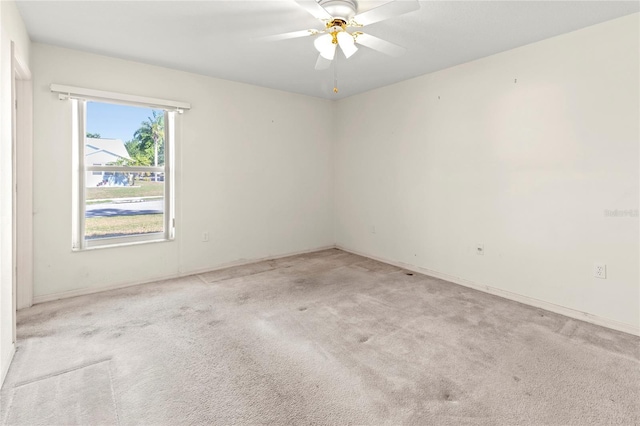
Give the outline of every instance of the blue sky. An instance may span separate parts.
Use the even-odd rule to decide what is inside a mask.
[[[86,131],[89,133],[96,133],[100,134],[102,138],[111,138],[120,139],[124,142],[131,140],[135,131],[139,128],[141,123],[151,117],[153,109],[147,108],[92,102],[87,102],[86,125]]]

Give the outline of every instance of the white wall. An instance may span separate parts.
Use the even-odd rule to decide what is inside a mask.
[[[31,42],[24,23],[14,0],[1,0],[0,5],[2,12],[2,27],[6,32],[9,39],[15,43],[16,57],[20,59],[26,66],[30,60]]]
[[[605,217],[604,210],[639,209],[639,67],[638,14],[635,14],[339,101],[336,113],[335,176],[336,243],[344,248],[541,300],[636,327],[639,322],[639,225],[637,217]],[[596,279],[592,276],[593,262],[607,263],[607,280]],[[474,254],[477,242],[485,244],[485,256]]]
[[[328,101],[116,59],[35,43],[32,49],[34,84],[34,230],[35,254],[34,289],[36,298],[83,289],[96,289],[209,269],[244,259],[248,260],[314,249],[333,245],[331,204],[332,194],[330,123],[332,106]],[[177,239],[173,242],[76,252],[71,252],[71,111],[69,102],[59,100],[49,89],[50,83],[56,83],[152,97],[190,102],[193,110],[183,113],[177,152]],[[211,242],[201,242],[202,231],[209,231]]]
[[[12,184],[13,167],[12,160],[12,128],[13,114],[11,93],[12,89],[12,60],[11,43],[14,42],[15,56],[24,66],[29,67],[30,42],[22,20],[16,6],[13,1],[0,1],[0,8],[0,386],[8,369],[14,349],[13,338],[13,270],[12,225],[13,221]]]

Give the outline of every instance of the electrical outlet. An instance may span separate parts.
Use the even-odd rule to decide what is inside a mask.
[[[376,229],[375,225],[372,225],[370,228],[370,230],[372,234],[376,234]]]
[[[209,240],[209,233],[206,231],[202,233],[202,242],[208,242]]]
[[[603,264],[597,263],[595,264],[594,265],[594,272],[593,270],[594,277],[602,279],[606,279],[606,264]]]
[[[476,254],[479,255],[484,255],[484,245],[482,244],[477,244],[476,247]]]

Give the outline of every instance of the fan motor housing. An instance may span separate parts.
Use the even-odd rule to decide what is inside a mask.
[[[355,0],[320,0],[319,5],[325,9],[334,19],[339,18],[345,21],[348,21],[356,15],[357,9],[357,4]]]

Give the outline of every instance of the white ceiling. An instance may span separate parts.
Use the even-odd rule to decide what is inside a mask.
[[[18,6],[33,41],[45,43],[207,75],[215,77],[319,97],[338,99],[469,61],[639,11],[639,2],[632,1],[422,1],[420,10],[366,27],[363,31],[408,48],[406,54],[398,59],[362,47],[350,60],[340,56],[338,64],[339,95],[333,93],[333,70],[314,71],[317,54],[311,37],[273,42],[255,41],[257,37],[310,28],[323,28],[320,23],[292,0],[266,1],[18,1]],[[386,2],[384,1],[359,0],[359,12]]]

